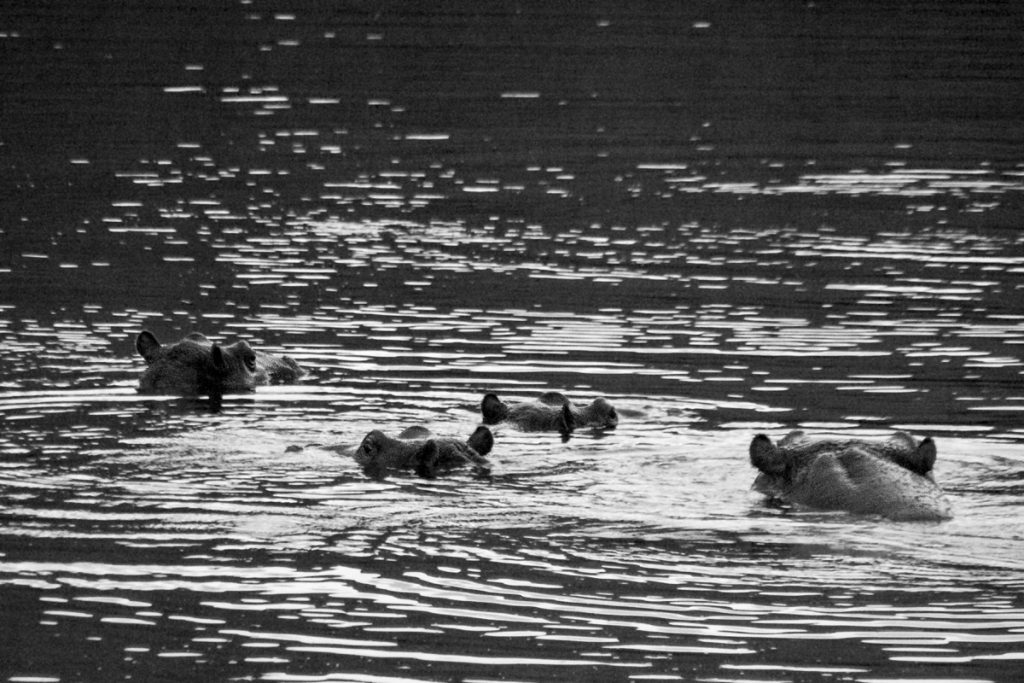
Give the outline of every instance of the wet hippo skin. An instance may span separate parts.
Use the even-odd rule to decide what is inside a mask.
[[[493,393],[486,394],[481,403],[481,410],[484,424],[493,425],[506,422],[524,431],[557,431],[567,437],[577,428],[586,427],[611,429],[618,425],[618,415],[614,407],[603,398],[598,398],[586,406],[577,406],[564,395],[558,392],[546,392],[534,401],[509,405],[503,402]]]
[[[903,431],[884,441],[811,439],[802,432],[794,430],[776,444],[763,434],[757,435],[750,444],[750,462],[761,471],[754,482],[754,489],[777,501],[822,510],[840,510],[854,513],[879,515],[896,520],[942,520],[952,517],[950,505],[931,474],[937,452],[931,437],[918,442]]]
[[[192,333],[172,344],[162,345],[152,333],[144,330],[136,338],[136,349],[148,365],[139,381],[138,392],[151,394],[208,395],[251,392],[259,385],[295,382],[306,372],[289,356],[281,357],[252,349],[246,341],[241,340],[229,345],[217,345],[200,333]]]
[[[434,437],[426,428],[414,427],[406,429],[395,439],[378,430],[374,430],[367,434],[353,455],[357,463],[361,465],[368,476],[381,479],[393,470],[414,470],[419,477],[430,478],[463,467],[471,467],[477,476],[490,475],[491,465],[485,456],[493,449],[494,438],[487,426],[479,426],[469,438],[464,441],[456,439]]]

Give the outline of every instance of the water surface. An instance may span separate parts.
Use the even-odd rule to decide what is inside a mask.
[[[1001,3],[762,7],[760,3],[604,4],[568,9],[541,3],[447,3],[435,8],[333,4],[268,5],[257,0],[193,9],[175,4],[21,3],[0,19],[3,96],[0,248],[0,614],[3,680],[533,681],[538,680],[1015,680],[1024,655],[1024,510],[1022,496],[1024,269],[1020,12]],[[956,511],[949,523],[917,524],[770,508],[754,494],[746,447],[757,432],[779,437],[791,429],[873,439],[901,428],[938,442],[936,473]],[[497,430],[493,478],[370,479],[341,451],[375,428],[394,434],[418,422],[445,436],[471,434],[484,392],[521,400],[556,388],[583,402],[602,394],[624,414],[618,429],[570,438]],[[312,371],[302,384],[210,401],[138,396],[134,336],[145,327],[167,342],[194,330],[292,355]]]

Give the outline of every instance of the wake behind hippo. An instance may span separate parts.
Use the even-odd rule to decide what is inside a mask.
[[[918,443],[908,433],[900,432],[886,441],[810,439],[802,431],[793,431],[775,445],[766,435],[758,434],[750,444],[750,462],[760,470],[753,488],[775,500],[816,509],[880,515],[895,520],[942,520],[952,518],[951,508],[941,489],[934,481],[932,470],[936,457],[935,443],[928,437]]]
[[[253,349],[243,339],[230,345],[217,345],[200,333],[192,333],[175,343],[163,346],[152,333],[144,330],[136,337],[136,348],[147,364],[138,386],[139,393],[193,396],[206,395],[217,396],[227,393],[253,392],[257,385],[294,382],[306,372],[289,356],[280,357]]]
[[[395,439],[378,430],[374,430],[367,434],[353,455],[357,463],[362,466],[366,474],[374,478],[382,478],[394,470],[414,470],[420,477],[429,478],[463,467],[471,467],[478,476],[490,475],[491,465],[485,456],[493,449],[494,437],[486,426],[479,426],[467,440],[434,437],[428,430],[422,427],[407,428]]]
[[[492,393],[485,395],[480,406],[484,424],[491,425],[507,422],[524,431],[557,431],[567,438],[577,427],[587,427],[612,429],[618,425],[618,415],[614,407],[603,398],[598,398],[586,406],[577,406],[564,395],[559,392],[546,392],[535,401],[508,405]]]

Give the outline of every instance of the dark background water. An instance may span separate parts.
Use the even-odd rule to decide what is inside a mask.
[[[254,2],[204,3],[9,2],[0,16],[0,647],[3,680],[558,680],[572,678],[687,680],[1015,680],[1024,654],[1024,508],[1021,504],[1024,312],[1024,97],[1024,13],[1009,3],[315,3]],[[937,477],[951,495],[955,520],[923,525],[769,509],[750,493],[749,438],[794,429],[875,438],[903,428],[938,441]],[[421,422],[444,434],[470,434],[485,390],[519,399],[550,389],[610,398],[626,415],[615,432],[558,437],[498,432],[494,480],[369,480],[339,451],[375,427],[391,433]],[[192,330],[290,353],[313,371],[305,383],[226,399],[218,411],[200,402],[137,396],[133,336],[146,327],[168,342]]]

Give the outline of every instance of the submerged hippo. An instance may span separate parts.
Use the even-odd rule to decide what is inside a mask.
[[[136,337],[136,349],[148,365],[140,380],[138,390],[142,393],[194,395],[220,395],[226,393],[252,392],[257,385],[295,382],[305,371],[289,356],[280,357],[254,350],[244,340],[224,346],[213,343],[202,334],[192,333],[175,343],[163,346],[150,331],[143,331]]]
[[[930,437],[918,442],[905,432],[899,432],[885,441],[811,439],[800,431],[792,431],[775,445],[766,435],[758,434],[750,444],[750,462],[760,470],[753,488],[775,500],[823,510],[840,510],[855,513],[880,515],[896,520],[948,520],[952,515],[950,506],[941,489],[933,480],[932,470],[936,457],[936,446]]]
[[[420,477],[432,478],[460,467],[470,466],[479,477],[490,474],[490,462],[484,457],[492,450],[494,441],[492,433],[486,426],[479,426],[466,441],[448,438],[433,437],[429,431],[422,427],[407,428],[396,438],[389,437],[376,429],[367,434],[353,455],[357,463],[361,465],[368,476],[382,479],[390,470],[413,469]]]
[[[582,407],[577,406],[564,395],[558,392],[548,392],[543,394],[535,401],[509,405],[503,402],[493,393],[486,394],[482,401],[481,408],[484,424],[491,425],[507,422],[524,431],[557,431],[566,437],[578,427],[615,428],[619,422],[616,409],[603,398],[597,398],[589,405]]]

